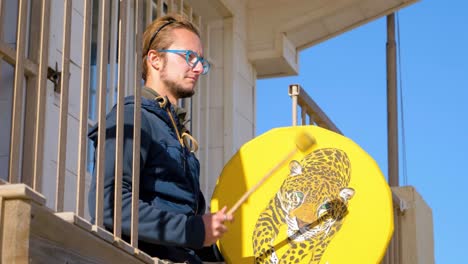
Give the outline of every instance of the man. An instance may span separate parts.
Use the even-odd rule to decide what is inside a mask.
[[[202,45],[198,31],[191,22],[179,15],[168,15],[155,20],[146,30],[143,36],[143,78],[145,82],[142,93],[140,172],[139,233],[139,248],[153,256],[175,262],[201,263],[201,259],[196,250],[212,245],[227,231],[224,221],[232,221],[233,217],[226,214],[226,207],[216,213],[205,213],[205,201],[199,186],[199,163],[190,146],[196,146],[196,142],[184,126],[184,113],[177,108],[177,100],[192,96],[195,92],[195,85],[200,75],[208,72],[209,64],[203,57]],[[132,96],[125,99],[124,118],[122,209],[122,236],[127,239],[130,234],[132,178],[133,119],[134,100]],[[106,127],[106,156],[104,186],[104,226],[112,231],[113,224],[116,108],[107,115]],[[95,219],[95,192],[96,178],[93,177],[89,198],[90,215]],[[97,146],[97,126],[88,134]]]

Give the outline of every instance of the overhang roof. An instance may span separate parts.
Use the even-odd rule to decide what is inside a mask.
[[[326,0],[248,0],[247,5],[247,15],[248,57],[255,67],[259,78],[293,75],[298,73],[298,51],[319,43],[371,21],[392,13],[419,0],[336,0],[332,1]]]

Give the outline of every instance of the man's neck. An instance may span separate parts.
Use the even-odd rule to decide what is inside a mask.
[[[176,98],[171,94],[167,92],[167,90],[163,84],[158,85],[153,82],[149,81],[146,81],[144,85],[149,88],[153,90],[158,94],[161,96],[166,96],[173,105],[177,105],[177,101],[178,99]]]

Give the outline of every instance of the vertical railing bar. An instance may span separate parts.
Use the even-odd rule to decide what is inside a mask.
[[[189,21],[193,22],[193,10],[191,6],[187,6],[187,14],[186,14],[188,17]],[[183,8],[184,10],[185,12],[185,7]]]
[[[4,1],[2,0],[0,0],[0,22],[2,22],[3,24],[4,18]],[[3,26],[1,26],[0,29],[0,42],[4,41],[3,40]],[[1,53],[0,55],[0,61],[2,58]]]
[[[117,88],[118,94],[117,104],[116,143],[116,158],[115,156],[116,163],[115,170],[114,215],[114,236],[120,238],[121,236],[121,222],[122,200],[122,188],[123,160],[123,156],[124,112],[124,100],[126,76],[125,74],[126,70],[126,57],[125,57],[127,38],[127,32],[126,28],[127,20],[127,1],[123,0],[120,5],[119,38],[119,52],[118,59],[119,57],[118,70],[118,84]]]
[[[84,0],[83,32],[82,36],[83,42],[82,50],[81,81],[82,90],[81,91],[80,108],[79,141],[78,161],[77,184],[76,211],[77,216],[84,217],[84,195],[86,172],[87,150],[88,111],[89,95],[89,83],[90,61],[91,30],[92,12],[91,14],[92,4],[91,0]]]
[[[168,8],[169,12],[174,13],[178,12],[177,11],[176,7],[175,0],[167,0],[166,3],[168,4]]]
[[[164,16],[164,1],[162,0],[157,0],[157,16],[158,18]]]
[[[126,52],[127,71],[125,72],[126,78],[125,95],[129,95],[133,94],[133,87],[134,81],[133,83],[134,67],[135,59],[133,58],[134,54],[133,52]],[[127,22],[126,29],[127,33],[130,37],[134,35],[134,24],[130,21],[134,21],[134,15],[135,17],[134,8],[133,10],[134,5],[133,4],[131,5],[127,5],[127,18],[128,24]],[[126,43],[128,51],[133,51],[135,48],[135,44],[134,39],[127,38],[127,43]]]
[[[0,237],[3,239],[0,239],[0,259],[2,255],[3,257],[3,240],[6,240],[4,239],[3,238],[3,230],[4,210],[4,199],[1,195],[0,197],[0,226],[3,228],[0,228]],[[1,5],[0,3],[0,7],[1,9]],[[2,21],[1,19],[0,21]]]
[[[204,173],[200,175],[205,175],[206,179],[204,182],[204,188],[205,194],[208,190],[209,184],[209,179],[207,169],[210,165],[208,161],[209,153],[209,149],[210,129],[205,129],[202,135],[201,122],[200,124],[201,118],[201,104],[202,100],[201,98],[199,103],[197,108],[198,108],[200,112],[200,118],[198,123],[197,121],[198,127],[198,135],[201,139],[203,136],[204,153],[202,158],[203,162],[203,167]],[[202,96],[201,92],[198,97],[203,98],[203,100],[205,111],[204,115],[205,119],[204,127],[210,127],[210,110],[209,112],[210,106],[210,94],[211,96],[210,87],[211,89],[210,83],[207,78],[203,78],[204,84],[205,89],[202,90],[206,92]],[[211,38],[209,26],[207,25],[205,29],[205,34],[200,33],[205,37],[205,42],[206,46],[204,50],[205,52],[204,56],[207,58],[210,58],[210,53],[211,47],[210,49],[209,43],[211,43]]]
[[[175,11],[179,14],[183,15],[184,13],[183,0],[172,0],[177,3],[177,8],[179,8]]]
[[[395,251],[396,237],[395,232],[396,234],[395,223],[395,215],[397,212],[397,207],[395,207],[393,208],[394,214],[394,232],[391,239],[390,245],[388,250],[389,254],[389,263],[393,264],[397,264],[395,262]]]
[[[306,121],[306,108],[305,106],[301,106],[301,123],[302,125],[306,125],[307,124]]]
[[[27,0],[21,0],[19,4],[17,37],[16,50],[16,61],[13,97],[12,116],[11,137],[10,141],[9,174],[9,183],[15,183],[19,182],[19,177],[20,151],[21,143],[20,145],[22,121],[21,121],[23,110],[23,90],[24,77],[25,45],[27,14]]]
[[[298,100],[298,96],[300,91],[299,85],[293,84],[295,85],[289,85],[288,89],[288,93],[292,100],[292,126],[296,126],[297,124],[297,116]]]
[[[112,0],[112,6],[110,18],[110,33],[109,56],[109,77],[108,81],[109,89],[107,104],[107,112],[110,111],[115,103],[115,97],[116,87],[114,86],[116,77],[115,75],[116,65],[117,40],[118,20],[118,4],[120,0]]]
[[[99,91],[98,95],[99,99],[98,106],[98,125],[99,123],[98,132],[97,157],[96,174],[96,225],[99,227],[103,227],[103,198],[105,155],[106,125],[106,102],[107,80],[108,45],[108,23],[109,9],[108,11],[109,0],[104,0],[100,2],[99,11],[100,9],[99,33],[98,38],[99,46],[98,69],[99,73],[98,78],[98,87]]]
[[[199,80],[196,84],[195,90],[198,91],[194,96],[190,98],[190,105],[191,109],[190,114],[190,126],[189,130],[196,136],[194,137],[200,137],[200,119],[201,113],[200,115],[201,109],[201,83],[200,85],[201,80]],[[207,58],[206,54],[209,48],[205,46],[205,58]],[[193,108],[192,104],[194,104],[198,107],[194,110],[191,108]],[[201,30],[200,31],[200,35],[203,36]]]
[[[192,122],[190,122],[190,128],[191,130],[195,123],[197,126],[198,135],[200,135],[200,128],[199,121],[197,121],[193,120],[193,111],[194,113],[192,102],[193,104],[193,96],[190,100],[190,104],[191,108],[190,115]],[[203,36],[204,32],[202,31],[201,22],[200,16],[197,16],[197,21],[193,21],[199,31],[201,36]],[[197,98],[196,104],[195,104],[197,108],[196,113],[199,118],[200,114],[200,110],[201,108],[200,106],[200,102],[199,98],[201,97],[200,93]],[[209,48],[207,43],[209,43],[207,40],[205,43],[206,43],[204,58],[209,58],[208,54]],[[208,183],[207,179],[205,180],[205,194]],[[200,91],[200,82],[198,82],[197,85],[197,90]],[[209,108],[207,106],[207,112]],[[205,152],[207,153],[207,149]]]
[[[146,10],[145,19],[146,17],[145,25],[149,25],[152,21],[152,4],[153,0],[147,0],[145,1],[146,5],[146,8],[145,12]]]
[[[178,8],[177,12],[182,15],[184,14],[184,1],[182,0],[177,0],[178,2]]]
[[[134,128],[133,156],[132,179],[132,194],[131,235],[131,245],[136,248],[138,248],[138,225],[139,213],[138,209],[139,197],[140,169],[140,152],[141,120],[141,92],[142,52],[142,20],[140,15],[142,11],[142,2],[137,0],[135,11],[136,16],[135,23],[135,32],[136,38],[135,43],[135,56],[136,60],[135,65],[134,101]]]
[[[47,87],[48,52],[49,29],[50,23],[49,19],[50,15],[50,0],[43,0],[42,5],[40,42],[39,55],[39,63],[38,86],[36,112],[36,122],[34,142],[33,174],[33,189],[39,192],[42,192],[42,172],[43,150],[43,138],[45,118],[46,91]]]
[[[200,30],[201,30],[202,26],[202,21],[201,16],[198,15],[197,18],[197,20],[195,24],[197,25]]]
[[[398,264],[402,263],[402,257],[400,253],[400,216],[399,218],[400,208],[399,207],[394,214],[394,232],[395,242],[394,251],[396,262]]]
[[[69,92],[69,79],[70,75],[69,71],[70,63],[70,47],[71,25],[71,16],[72,0],[65,0],[64,5],[63,43],[62,50],[62,70],[61,79],[60,102],[60,110],[58,147],[57,168],[56,196],[55,205],[56,212],[62,212],[64,204],[64,192],[66,164],[67,129],[68,113],[68,104],[69,100],[68,96]]]

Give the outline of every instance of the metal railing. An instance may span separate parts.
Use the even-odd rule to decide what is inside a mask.
[[[298,107],[301,111],[301,125],[307,125],[307,124],[319,126],[335,132],[341,134],[342,133],[338,128],[322,110],[312,99],[305,91],[301,91],[301,86],[297,84],[289,85],[288,93],[292,100],[292,126],[298,125],[297,118]],[[310,120],[307,123],[307,117]]]
[[[49,67],[50,13],[50,0],[37,1],[19,0],[16,7],[13,1],[0,1],[0,64],[0,83],[9,76],[2,75],[1,66],[6,65],[14,70],[14,85],[8,88],[12,91],[11,102],[11,114],[10,147],[8,157],[8,175],[0,175],[0,184],[25,183],[38,193],[42,193],[44,184],[51,185],[50,178],[44,178],[45,118],[48,104],[47,99],[47,78],[54,84],[54,97],[59,97],[58,125],[57,134],[56,181],[54,194],[45,197],[56,201],[52,209],[60,216],[67,215],[64,211],[66,181],[72,180],[67,174],[76,174],[74,205],[74,221],[80,221],[82,226],[91,226],[85,218],[86,194],[86,181],[90,176],[87,170],[88,151],[89,105],[95,104],[90,99],[90,60],[92,52],[92,35],[93,27],[97,27],[96,51],[97,73],[97,108],[99,126],[96,153],[96,220],[90,231],[129,251],[128,246],[121,238],[122,177],[123,139],[123,108],[124,96],[135,94],[133,160],[132,211],[130,242],[132,248],[138,248],[138,217],[140,156],[141,70],[141,41],[144,27],[158,17],[170,12],[185,14],[197,26],[201,29],[201,17],[194,13],[191,7],[182,0],[159,0],[145,1],[105,0],[101,1],[83,0],[81,46],[81,62],[71,61],[71,48],[73,5],[72,0],[63,0],[63,24],[61,32],[53,32],[57,35],[62,35],[60,67]],[[105,159],[106,115],[115,102],[117,107],[115,188],[114,221],[113,235],[106,231],[103,225],[103,190]],[[4,29],[10,24],[5,22],[5,13],[17,10],[17,30],[15,43],[6,43],[3,38]],[[79,75],[80,87],[79,98],[73,98],[70,94],[70,80],[73,75]],[[78,130],[78,140],[77,149],[70,149],[69,129]],[[79,105],[79,116],[74,124],[70,125],[71,114],[69,108],[72,104]],[[76,171],[71,172],[67,163],[71,160],[66,154],[77,151]],[[154,261],[148,256],[141,252],[142,259],[149,263]],[[97,25],[93,25],[93,15],[98,17]],[[108,87],[116,81],[116,88]],[[99,7],[93,6],[93,2],[99,3]],[[71,71],[72,66],[76,69]]]
[[[301,87],[299,84],[293,84],[289,86],[288,93],[292,100],[292,126],[298,125],[298,107],[300,110],[301,115],[300,122],[301,125],[316,125],[330,130],[339,134],[343,134],[331,120],[322,110]],[[405,201],[401,200],[392,191],[392,195],[394,207],[394,233],[385,255],[381,264],[395,264],[402,263],[400,253],[400,238],[399,234],[400,226],[400,215],[406,210]]]

